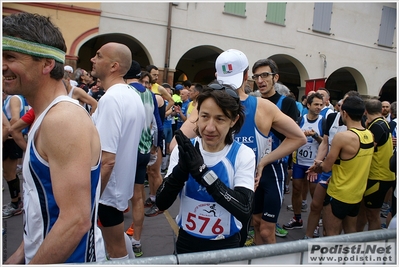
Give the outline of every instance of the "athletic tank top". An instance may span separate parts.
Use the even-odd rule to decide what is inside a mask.
[[[312,166],[316,157],[319,145],[319,144],[312,136],[307,136],[307,143],[296,150],[293,154],[293,162],[300,165],[307,166]],[[323,116],[318,114],[318,118],[313,122],[309,122],[307,115],[302,117],[299,127],[303,130],[309,130],[313,129],[315,132],[321,136],[323,136],[323,132],[322,128]]]
[[[214,239],[222,235],[226,238],[231,236],[240,231],[242,224],[224,208],[214,200],[212,196],[207,192],[206,188],[202,186],[190,175],[181,192],[180,211],[176,219],[179,226],[191,235],[201,238],[208,239]],[[213,166],[208,166],[208,170],[213,170],[222,182],[228,187],[233,190],[235,169],[235,163],[240,146],[242,145],[237,142],[233,142],[229,147],[225,156],[221,158],[219,162]],[[193,144],[200,141],[198,137],[191,140]]]
[[[52,228],[58,217],[59,213],[59,208],[54,198],[51,180],[49,165],[39,154],[36,149],[34,142],[35,134],[50,108],[62,101],[66,101],[71,102],[81,107],[77,101],[67,96],[59,96],[51,103],[35,121],[29,134],[26,152],[23,165],[23,171],[24,181],[23,185],[25,210],[24,215],[24,240],[25,260],[28,264],[36,254],[40,245]],[[85,234],[72,254],[65,262],[68,263],[81,263],[99,261],[105,260],[105,253],[104,244],[101,232],[97,225],[97,213],[98,201],[100,194],[100,166],[101,159],[99,159],[99,163],[91,169],[91,211],[92,215],[91,220],[92,225],[89,231]]]
[[[11,113],[10,100],[14,95],[8,95],[5,100],[3,104],[3,111],[5,114],[8,120],[10,121],[12,117]],[[29,109],[29,106],[25,98],[21,95],[16,95],[14,96],[19,98],[21,104],[20,107],[20,112],[19,117],[22,118],[22,116],[26,114],[26,113]],[[30,126],[27,127],[22,130],[23,135],[24,134],[27,134],[30,128]]]
[[[68,92],[68,97],[73,98],[73,92],[75,88],[73,85],[72,87],[69,93]]]
[[[269,154],[272,150],[272,146],[273,140],[271,136],[266,136],[261,133],[258,129],[255,123],[255,115],[257,107],[257,98],[253,96],[248,96],[246,100],[241,102],[244,107],[245,117],[244,123],[240,131],[234,135],[234,139],[238,142],[244,144],[249,147],[254,151],[256,159],[256,166],[259,162],[264,155]]]
[[[144,127],[140,139],[138,149],[141,154],[145,154],[149,153],[151,148],[152,142],[152,135],[151,131],[153,118],[154,108],[154,102],[153,97],[151,91],[145,89],[143,85],[136,82],[128,84],[137,92],[141,99],[143,103],[145,111],[145,120]],[[134,87],[136,86],[142,90],[140,90]]]
[[[360,147],[356,155],[352,159],[344,160],[338,158],[332,167],[332,176],[327,189],[328,195],[342,202],[350,204],[355,204],[360,202],[366,189],[367,181],[374,150],[374,143],[372,134],[368,129],[360,130],[353,128],[349,130],[358,135],[360,143]]]
[[[156,84],[152,84],[151,89],[151,91],[155,94],[159,94],[159,89],[158,91],[159,84],[155,83]]]
[[[346,125],[339,125],[339,121],[341,116],[340,117],[340,113],[336,113],[338,114],[336,115],[332,125],[331,124],[331,128],[329,130],[328,142],[329,148],[330,148],[332,141],[336,133],[346,131],[347,129]]]
[[[387,121],[382,118],[378,118],[373,120],[368,128],[369,130],[372,125],[376,124],[381,124],[382,127],[386,127],[385,131],[389,134],[388,140],[383,144],[375,147],[374,153],[370,169],[369,180],[373,180],[392,181],[395,180],[395,174],[390,171],[389,165],[390,159],[393,153],[392,135],[389,131],[389,126]]]

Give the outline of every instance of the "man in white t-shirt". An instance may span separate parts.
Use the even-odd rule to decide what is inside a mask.
[[[93,119],[99,133],[102,147],[101,188],[102,193],[98,212],[107,252],[111,260],[134,258],[130,240],[124,232],[124,220],[123,211],[128,208],[128,201],[132,198],[134,186],[137,161],[137,153],[140,137],[144,126],[145,110],[139,95],[135,92],[133,88],[124,82],[123,77],[129,69],[132,61],[131,52],[128,47],[122,44],[110,42],[102,46],[91,60],[93,64],[92,75],[101,79],[106,94],[99,100],[97,109],[93,115]]]

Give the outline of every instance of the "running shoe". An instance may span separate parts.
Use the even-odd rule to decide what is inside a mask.
[[[381,212],[386,211],[390,209],[390,205],[387,203],[383,203],[381,207]]]
[[[380,217],[387,218],[389,212],[390,212],[389,208],[388,210],[382,211],[381,210]]]
[[[152,207],[143,214],[148,217],[153,217],[163,213],[165,211],[160,211],[156,205],[155,206],[155,202]]]
[[[21,200],[16,208],[12,202],[11,204],[11,202],[3,206],[3,211],[2,216],[3,214],[3,219],[12,217],[13,216],[17,215],[22,214],[23,208],[23,203]]]
[[[284,194],[289,194],[290,192],[290,190],[289,185],[285,185],[284,192]]]
[[[141,257],[143,254],[142,248],[141,244],[136,244],[138,245],[132,245],[133,251],[135,255],[135,257]]]
[[[149,208],[153,206],[155,203],[155,202],[150,199],[152,198],[147,198],[145,202],[144,201],[144,206],[145,208]]]
[[[305,203],[303,203],[301,207],[301,211],[304,212],[308,211],[307,210],[307,204]],[[293,211],[293,205],[291,204],[289,205],[287,205],[287,209],[291,211]]]
[[[276,224],[275,231],[275,235],[281,237],[286,237],[288,235],[288,231],[287,231],[281,227],[280,226],[277,222]]]
[[[287,230],[295,229],[299,229],[303,228],[303,220],[301,219],[298,221],[297,222],[295,218],[292,218],[288,223],[283,225],[283,228]]]
[[[131,225],[126,231],[125,233],[129,236],[133,236],[134,234],[134,229]]]
[[[316,227],[313,234],[313,238],[319,238],[320,236],[319,230],[319,226],[316,226]]]
[[[323,226],[323,221],[321,217],[319,220],[318,226],[321,227]]]

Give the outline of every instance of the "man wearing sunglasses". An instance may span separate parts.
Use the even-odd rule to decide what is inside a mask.
[[[258,185],[263,186],[272,179],[261,178],[262,173],[264,168],[269,168],[268,165],[288,155],[301,146],[306,143],[306,139],[299,127],[293,120],[284,114],[274,105],[268,101],[245,94],[245,87],[247,83],[249,66],[247,56],[239,50],[231,49],[220,54],[216,60],[215,66],[217,79],[220,84],[225,84],[237,89],[236,91],[241,101],[245,108],[245,121],[243,126],[239,132],[235,134],[235,140],[244,144],[250,147],[254,150],[256,156],[257,168],[254,172],[255,173],[255,191]],[[254,215],[252,219],[257,219],[255,242],[256,244],[275,243],[275,225],[281,205],[282,196],[279,192],[278,186],[275,181],[274,186],[275,189],[273,194],[269,194],[271,203],[266,206],[279,207],[275,211],[265,212]],[[271,146],[272,141],[269,136],[272,127],[287,137],[277,149],[272,151]],[[196,121],[193,116],[198,116],[198,113],[194,114],[192,113],[189,120],[184,123],[181,129],[186,136],[190,138],[195,136],[192,129],[196,126],[192,122]],[[249,222],[248,221],[246,226],[244,225],[241,232],[241,245],[243,245],[246,238]],[[254,194],[260,194],[263,198],[263,189],[259,188]],[[263,206],[268,200],[264,199],[259,204]],[[263,213],[268,220],[260,219]],[[173,148],[176,142],[172,141],[171,145]],[[283,183],[279,186],[283,189]]]

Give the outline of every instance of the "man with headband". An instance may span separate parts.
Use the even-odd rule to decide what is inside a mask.
[[[374,150],[373,136],[371,132],[363,127],[361,122],[365,107],[364,101],[360,97],[354,96],[350,96],[345,99],[341,108],[341,117],[348,130],[343,132],[336,133],[333,140],[328,154],[324,161],[319,160],[315,160],[315,165],[309,169],[318,173],[332,171],[331,177],[329,181],[323,211],[323,223],[327,236],[335,235],[339,235],[343,229],[345,233],[351,233],[356,232],[356,223],[361,201],[366,188],[369,172]],[[362,169],[357,167],[362,165]]]
[[[64,39],[59,29],[52,24],[48,18],[36,14],[20,13],[3,18],[3,79],[4,91],[9,94],[23,94],[36,113],[36,119],[29,133],[26,153],[23,166],[25,211],[24,216],[24,232],[23,241],[18,249],[6,262],[10,264],[26,263],[35,264],[78,263],[101,261],[105,259],[104,245],[101,233],[96,223],[98,201],[100,190],[100,163],[101,148],[98,133],[88,113],[74,100],[68,97],[62,81],[66,47]]]

